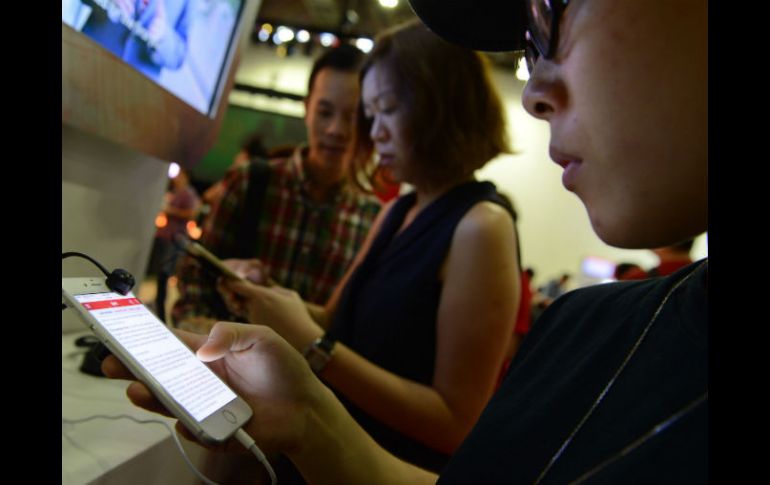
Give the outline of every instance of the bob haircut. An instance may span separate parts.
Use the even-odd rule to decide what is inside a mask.
[[[386,31],[378,37],[361,70],[360,79],[375,65],[389,76],[396,90],[404,122],[402,133],[409,151],[409,171],[411,182],[430,188],[458,182],[470,177],[473,172],[501,153],[510,153],[504,111],[499,97],[490,77],[488,59],[477,52],[448,43],[434,34],[423,24],[415,20]],[[374,186],[375,173],[372,169],[373,142],[370,137],[372,121],[364,116],[363,103],[359,103],[352,153],[353,162],[350,166],[354,173],[353,179],[362,187],[360,176],[364,173],[370,186]]]

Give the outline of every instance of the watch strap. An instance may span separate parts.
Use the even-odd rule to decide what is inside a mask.
[[[336,340],[325,334],[311,343],[305,351],[303,355],[308,362],[312,370],[317,374],[322,371],[331,358],[332,357]]]

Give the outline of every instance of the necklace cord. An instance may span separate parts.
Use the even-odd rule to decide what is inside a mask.
[[[678,288],[702,267],[707,265],[708,259],[680,280],[668,291],[644,329],[619,367],[600,393],[592,405],[571,433],[552,457],[536,479],[533,485],[538,485],[550,470],[554,464],[558,460],[580,430],[604,398],[637,350],[647,335],[650,329],[670,297]],[[658,433],[655,428],[662,426],[661,430],[666,429],[671,423],[666,422],[675,417],[674,421],[680,417],[679,412],[689,412],[694,406],[707,399],[708,391],[706,393],[678,412],[643,435],[641,442]],[[618,458],[629,451],[626,446],[621,452],[602,463],[601,467]],[[591,474],[597,471],[596,467],[586,472]],[[638,442],[632,449],[642,443]]]
[[[627,455],[649,439],[667,429],[681,418],[688,414],[699,405],[708,400],[708,390],[706,392],[657,425],[625,447],[619,452],[612,456],[574,480],[570,484],[578,484],[583,482],[603,469],[615,461]]]

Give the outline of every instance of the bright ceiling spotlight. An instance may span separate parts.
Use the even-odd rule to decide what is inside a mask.
[[[295,36],[294,31],[287,27],[283,26],[279,26],[276,30],[276,37],[283,43],[289,42],[293,40]]]
[[[528,81],[529,77],[529,71],[527,67],[526,62],[522,55],[517,62],[517,68],[515,74],[517,78],[522,81]]]
[[[362,52],[366,53],[370,52],[373,47],[374,44],[372,40],[367,38],[358,38],[355,42],[356,47],[358,47]]]
[[[301,43],[305,43],[309,41],[310,39],[310,35],[308,31],[303,29],[297,32],[296,37],[297,41]]]
[[[269,40],[270,36],[270,32],[264,29],[260,29],[258,33],[258,39],[262,42],[266,42]]]
[[[329,47],[335,43],[337,39],[335,35],[327,32],[325,32],[320,34],[319,38],[321,43],[324,47]]]

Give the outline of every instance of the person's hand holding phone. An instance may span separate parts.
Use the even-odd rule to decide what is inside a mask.
[[[272,286],[275,284],[269,277],[263,263],[257,259],[240,259],[232,258],[223,260],[220,263],[236,275],[250,283],[262,286]],[[222,297],[228,310],[234,315],[244,318],[249,318],[245,309],[246,303],[243,297],[234,293],[227,288],[224,281],[233,281],[232,277],[224,275],[217,278],[217,289]]]
[[[246,317],[250,323],[269,326],[301,352],[312,342],[324,333],[323,329],[316,323],[308,312],[306,305],[297,292],[276,285],[270,287],[255,285],[247,281],[222,278],[218,281],[217,288],[228,308],[232,312]]]
[[[233,258],[223,260],[222,263],[233,271],[233,272],[255,284],[266,286],[271,286],[275,283],[271,280],[263,263],[258,259],[238,259]]]
[[[316,378],[302,356],[293,349],[287,342],[267,327],[224,322],[218,322],[208,336],[174,330],[175,334],[187,345],[222,379],[249,404],[255,414],[243,428],[265,452],[286,451],[296,449],[307,438],[302,435],[307,428],[305,421],[317,405],[316,400],[324,398],[323,386]],[[134,404],[155,413],[173,417],[140,381],[135,381],[127,388],[127,395]],[[118,359],[111,355],[102,362],[102,370],[107,377],[118,379],[134,379],[134,377]],[[226,451],[245,450],[232,438],[223,445],[214,448]],[[196,441],[194,436],[179,422],[176,427],[182,435],[191,440]]]

